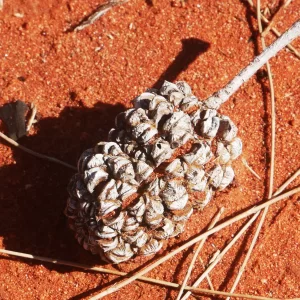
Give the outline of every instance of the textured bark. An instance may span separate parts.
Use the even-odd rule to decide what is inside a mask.
[[[118,263],[129,259],[134,255],[150,255],[160,250],[164,240],[174,237],[183,232],[186,222],[191,216],[195,207],[202,209],[207,205],[216,190],[223,190],[233,181],[234,173],[231,162],[241,154],[242,142],[237,136],[237,128],[229,118],[212,109],[206,109],[192,93],[191,88],[184,82],[171,83],[166,81],[160,90],[150,89],[134,100],[134,108],[127,110],[116,117],[115,126],[109,133],[109,142],[100,142],[95,147],[84,152],[78,161],[78,172],[72,179],[69,186],[70,195],[65,213],[79,243],[86,249],[111,262]],[[190,196],[197,193],[194,199]]]

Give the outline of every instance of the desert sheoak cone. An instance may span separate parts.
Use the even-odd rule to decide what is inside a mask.
[[[242,141],[237,136],[237,127],[229,118],[208,107],[194,96],[189,85],[181,80],[175,84],[165,81],[160,90],[149,89],[134,100],[134,107],[119,114],[115,120],[115,127],[109,133],[108,142],[100,142],[94,148],[84,151],[78,162],[78,173],[73,176],[68,187],[69,197],[65,213],[78,241],[85,249],[101,256],[104,260],[115,263],[125,261],[136,255],[150,255],[160,250],[165,240],[183,232],[186,222],[192,214],[194,208],[203,208],[211,199],[215,191],[224,189],[233,181],[234,173],[231,162],[242,153]]]

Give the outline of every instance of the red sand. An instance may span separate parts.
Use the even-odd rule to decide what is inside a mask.
[[[135,0],[108,13],[93,25],[80,32],[65,32],[95,8],[100,1],[58,0],[41,1],[4,0],[4,8],[0,15],[0,105],[18,99],[37,104],[40,119],[28,137],[21,139],[20,143],[32,149],[75,164],[80,152],[105,138],[116,114],[131,105],[130,100],[143,91],[163,80],[187,80],[198,97],[205,98],[225,84],[261,50],[257,45],[257,25],[250,9],[241,1],[187,1],[185,8],[178,7],[168,0],[155,1],[155,7],[146,4],[152,1]],[[67,197],[66,187],[72,172],[64,167],[46,162],[4,145],[0,143],[0,247],[7,249],[89,264],[99,264],[99,259],[82,249],[75,241],[67,226],[63,211]],[[222,112],[231,117],[238,126],[244,145],[243,156],[261,177],[261,182],[248,171],[239,158],[234,164],[236,175],[235,185],[216,196],[203,212],[196,212],[189,221],[183,234],[167,243],[159,255],[164,255],[204,229],[220,206],[226,208],[223,219],[255,204],[267,195],[270,139],[270,104],[268,81],[262,76],[255,76],[222,107]],[[281,298],[300,296],[300,213],[299,196],[294,196],[271,207],[257,244],[236,292]],[[22,259],[16,259],[0,255],[0,299],[86,299],[108,285],[116,277]],[[300,167],[300,60],[285,49],[271,61],[276,93],[276,146],[275,189]],[[229,291],[252,239],[257,222],[229,252],[210,275],[215,289]],[[155,285],[135,282],[106,299],[174,299],[177,292]],[[181,283],[192,257],[194,248],[176,256],[148,274],[152,277]],[[244,222],[238,222],[209,238],[200,255],[206,263],[216,248],[223,248]],[[277,29],[284,31],[300,17],[300,1],[293,1],[276,22]],[[128,272],[144,266],[154,257],[136,259],[110,268]],[[192,281],[204,270],[198,261],[192,275]],[[275,11],[279,1],[268,1]],[[274,40],[274,35],[268,34],[267,45]],[[300,50],[299,39],[292,44]],[[262,7],[266,7],[267,1],[263,1]],[[205,282],[200,287],[208,287]],[[23,14],[21,18],[14,15]]]

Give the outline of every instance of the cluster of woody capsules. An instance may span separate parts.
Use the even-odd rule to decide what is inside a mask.
[[[235,174],[230,163],[242,153],[242,142],[237,136],[237,128],[229,117],[221,115],[215,110],[210,108],[194,96],[188,84],[180,80],[175,84],[165,81],[160,90],[149,89],[134,100],[134,107],[118,115],[115,120],[115,128],[109,132],[109,142],[100,142],[94,148],[84,151],[78,162],[78,173],[70,180],[69,191],[70,195],[65,212],[69,219],[69,223],[79,243],[87,250],[99,255],[108,262],[119,263],[127,260],[136,255],[150,255],[160,250],[164,241],[183,232],[186,222],[193,212],[193,208],[203,208],[211,199],[215,191],[225,189],[233,180]]]

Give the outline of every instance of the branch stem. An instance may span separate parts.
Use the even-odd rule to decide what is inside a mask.
[[[300,21],[297,21],[283,34],[274,42],[268,47],[237,75],[223,88],[208,98],[204,101],[205,105],[209,108],[218,109],[222,103],[226,102],[241,86],[241,85],[247,81],[265,64],[282,49],[290,43],[296,38],[300,36]]]

